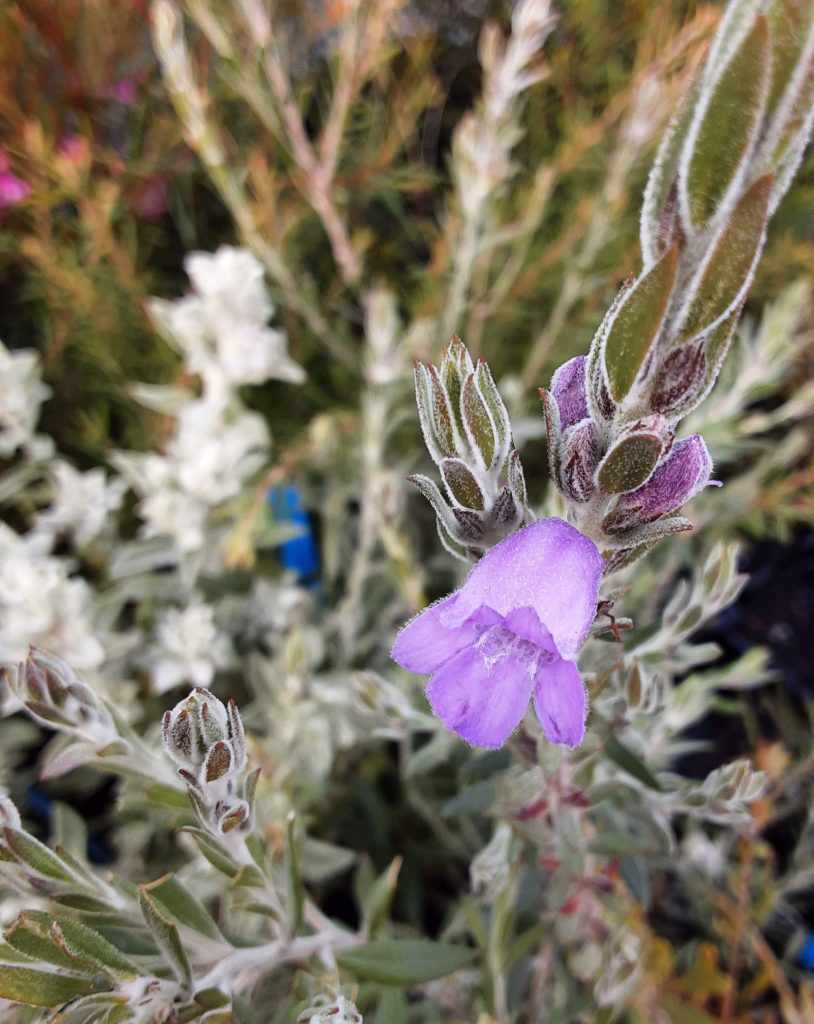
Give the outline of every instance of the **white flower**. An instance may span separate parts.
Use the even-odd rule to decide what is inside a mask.
[[[269,441],[268,431],[262,417],[253,412],[241,412],[235,417],[227,418],[221,404],[203,398],[186,406],[179,415],[177,433],[167,446],[167,456],[175,465],[175,473],[180,489],[212,507],[237,496],[241,492],[244,482],[264,464]]]
[[[28,445],[33,437],[42,402],[50,395],[50,390],[42,383],[39,366],[39,355],[34,351],[29,349],[10,351],[0,341],[0,457],[9,458],[18,448]]]
[[[49,540],[32,533],[22,538],[4,524],[0,524],[0,664],[20,662],[26,655],[29,645],[35,645],[60,656],[80,671],[97,667],[104,659],[104,650],[92,627],[91,590],[82,578],[68,576],[67,562],[44,553],[43,541]]]
[[[161,694],[182,684],[209,688],[217,670],[228,665],[233,657],[228,638],[218,629],[214,619],[214,607],[205,603],[193,603],[183,609],[169,608],[162,611],[156,630],[156,639],[147,652],[154,693]]]
[[[168,442],[165,454],[118,453],[113,460],[142,499],[137,510],[144,521],[145,536],[170,536],[181,552],[199,551],[206,544],[206,530],[211,509],[238,496],[243,490],[248,479],[260,469],[266,460],[270,439],[264,420],[256,413],[244,411],[233,412],[211,397],[190,401],[180,410],[175,433]]]
[[[53,535],[67,533],[72,535],[77,547],[82,548],[103,533],[108,523],[110,514],[120,508],[126,486],[123,480],[109,479],[103,469],[96,468],[84,473],[80,472],[66,462],[59,461],[50,466],[55,487],[51,506],[37,517],[35,530]]]
[[[206,392],[217,394],[230,385],[261,383],[271,378],[301,383],[305,378],[304,370],[288,356],[286,334],[267,325],[274,308],[265,286],[263,267],[250,252],[223,245],[214,254],[195,252],[188,255],[184,264],[193,286],[193,294],[174,302],[152,299],[148,306],[156,324],[168,334],[180,349],[188,369],[202,377]]]

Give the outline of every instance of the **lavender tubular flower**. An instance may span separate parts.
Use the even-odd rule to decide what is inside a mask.
[[[426,693],[434,710],[447,727],[475,746],[501,747],[524,716],[530,697],[548,740],[574,747],[583,739],[587,706],[585,690],[574,659],[595,615],[599,584],[604,564],[598,549],[589,539],[560,519],[538,521],[502,541],[480,560],[460,589],[427,609],[403,628],[390,654],[397,663],[412,671],[432,674]]]

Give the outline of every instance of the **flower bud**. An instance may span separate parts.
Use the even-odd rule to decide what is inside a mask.
[[[631,425],[619,436],[603,458],[598,468],[596,477],[598,485],[603,492],[610,494],[633,491],[640,487],[650,478],[664,453],[669,450],[673,439],[673,434],[666,420],[659,415],[645,417]]]
[[[118,734],[111,716],[91,689],[80,680],[70,665],[62,659],[39,649],[31,648],[25,661],[14,670],[7,673],[8,684],[11,691],[34,718],[51,727],[70,732],[79,732],[100,744],[111,742]]]
[[[702,397],[705,386],[707,362],[703,344],[687,344],[678,347],[667,356],[655,377],[651,397],[652,408],[663,415],[673,417],[686,414]]]
[[[564,493],[575,501],[581,503],[589,500],[595,489],[594,476],[599,458],[596,426],[591,419],[587,418],[567,430],[562,440],[559,459],[560,475],[560,484]]]
[[[465,560],[479,555],[523,524],[527,516],[526,490],[518,453],[513,449],[510,418],[487,365],[482,359],[475,366],[464,344],[456,336],[444,353],[440,368],[419,363],[415,366],[416,394],[422,430],[429,453],[439,467],[447,494],[446,500],[433,480],[417,474],[409,478],[433,506],[442,541],[449,552]]]
[[[207,783],[219,779],[227,772],[232,775],[243,771],[248,763],[242,722],[233,700],[226,706],[210,692],[202,688],[196,688],[172,710],[165,713],[162,725],[164,746],[168,755],[178,767],[194,775],[202,774],[202,782]]]
[[[712,468],[712,461],[703,439],[697,434],[675,443],[667,456],[661,463],[644,486],[620,496],[616,505],[604,520],[603,527],[608,533],[620,533],[644,523],[648,523],[676,511],[708,483]]]
[[[555,373],[551,382],[550,393],[559,410],[560,426],[563,431],[589,416],[586,392],[586,378],[587,356],[578,356],[564,363]]]

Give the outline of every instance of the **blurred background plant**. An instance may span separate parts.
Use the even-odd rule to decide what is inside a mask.
[[[777,213],[731,354],[714,392],[686,424],[706,438],[724,488],[693,502],[694,535],[670,539],[626,576],[616,610],[634,622],[622,645],[606,630],[581,659],[594,708],[585,745],[566,757],[524,728],[503,752],[466,749],[431,717],[418,682],[387,663],[392,635],[407,616],[460,581],[462,568],[438,548],[432,510],[404,479],[428,467],[412,405],[411,360],[436,361],[455,331],[488,363],[508,409],[533,512],[562,515],[561,497],[545,486],[545,429],[535,391],[565,359],[585,351],[620,283],[638,270],[639,209],[649,167],[668,119],[696,75],[721,13],[717,5],[477,0],[297,3],[9,0],[0,13],[0,515],[0,661],[12,667],[2,688],[0,884],[5,941],[0,951],[0,1018],[11,1020],[302,1020],[611,1022],[812,1021],[814,989],[798,959],[814,920],[812,893],[810,666],[797,676],[785,667],[808,640],[812,607],[812,242],[814,179],[810,155]],[[807,2],[743,3],[743,19],[767,7],[773,31],[811,76]],[[790,545],[796,572],[788,572],[771,540]],[[738,561],[758,569],[748,585]]]

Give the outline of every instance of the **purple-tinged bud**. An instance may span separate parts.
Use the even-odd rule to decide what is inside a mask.
[[[666,459],[661,463],[645,485],[634,491],[622,495],[614,508],[604,520],[603,527],[608,533],[620,533],[642,524],[651,522],[680,508],[708,483],[712,469],[712,461],[703,439],[697,434],[675,443]]]
[[[707,364],[706,356],[702,344],[687,344],[679,347],[669,354],[660,368],[653,384],[651,399],[652,408],[666,416],[674,416],[684,414],[697,404],[704,392]]]
[[[596,478],[599,488],[606,494],[628,493],[640,487],[648,480],[662,458],[670,450],[674,434],[665,418],[657,414],[644,417],[627,427],[604,456],[597,470]]]
[[[586,378],[587,356],[577,356],[568,361],[555,372],[551,382],[550,392],[559,409],[560,425],[562,431],[589,416],[586,391]]]
[[[564,493],[575,501],[581,503],[589,500],[595,490],[594,476],[599,459],[599,450],[596,427],[591,419],[586,418],[567,430],[562,440],[559,459],[560,471],[560,484]]]

